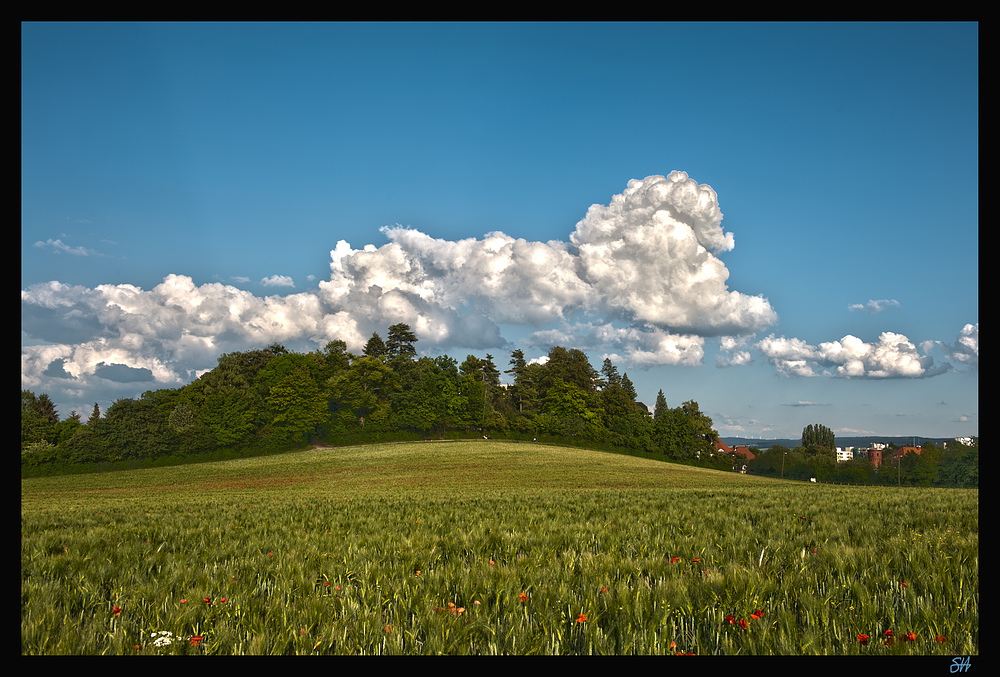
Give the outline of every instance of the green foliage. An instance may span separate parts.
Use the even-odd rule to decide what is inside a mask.
[[[363,354],[365,357],[378,358],[383,358],[387,356],[388,350],[385,343],[381,337],[377,332],[374,332],[363,349]]]
[[[390,326],[386,343],[374,332],[361,357],[348,352],[345,341],[332,339],[323,349],[299,355],[275,343],[265,348],[220,355],[216,368],[181,388],[147,391],[137,400],[119,399],[102,418],[98,404],[85,425],[76,411],[61,421],[48,395],[22,390],[22,467],[36,474],[74,464],[141,462],[211,454],[232,455],[270,453],[299,447],[312,440],[341,444],[427,437],[504,436],[659,455],[683,463],[732,470],[732,458],[714,451],[718,435],[711,420],[693,399],[671,409],[660,389],[652,417],[637,403],[634,385],[607,357],[598,373],[582,351],[555,345],[544,362],[528,364],[521,349],[512,351],[507,371],[512,382],[504,388],[492,355],[467,355],[462,363],[447,355],[415,358],[416,336],[405,323]],[[833,432],[821,425],[808,425],[803,432],[803,445],[793,450],[774,447],[751,464],[752,473],[796,479],[818,478],[824,481],[962,487],[978,487],[978,442],[971,447],[950,444],[943,450],[929,444],[923,454],[903,457],[893,478],[864,462],[835,463]]]
[[[832,451],[836,449],[835,436],[832,430],[820,424],[809,424],[803,429],[802,438],[802,447],[820,447]]]
[[[517,413],[522,414],[533,409],[537,396],[536,379],[534,375],[537,370],[530,368],[526,361],[522,350],[518,349],[512,351],[509,363],[512,368],[503,372],[512,375],[514,381],[508,389],[508,395],[511,401],[516,407]]]
[[[539,397],[544,401],[547,395],[547,391],[558,381],[575,386],[588,397],[596,393],[599,380],[599,374],[591,365],[585,354],[577,349],[567,349],[560,346],[551,348],[548,354],[548,359],[541,369],[538,381],[539,391]]]
[[[59,418],[55,408],[48,395],[43,393],[37,397],[32,391],[22,389],[21,430],[21,441],[22,451],[28,445],[44,442],[49,443],[55,443],[59,436],[57,429]]]
[[[354,360],[348,370],[335,376],[328,384],[335,411],[348,426],[357,425],[362,428],[373,425],[378,426],[384,423],[389,417],[388,397],[399,387],[393,370],[378,357],[366,355]]]
[[[938,478],[941,485],[951,487],[978,487],[978,468],[979,452],[978,439],[971,446],[955,443],[949,443],[939,455],[940,463]]]
[[[113,403],[100,423],[101,433],[110,448],[116,451],[111,460],[124,459],[143,459],[169,454],[173,445],[175,433],[170,429],[167,417],[149,400],[135,400],[124,398]]]
[[[278,445],[297,444],[305,442],[312,431],[328,419],[327,396],[316,381],[320,376],[320,365],[301,355],[287,354],[274,359],[257,375],[257,384],[264,389],[264,415],[269,422]]]
[[[407,324],[403,323],[393,324],[389,329],[387,339],[385,343],[385,347],[386,355],[391,359],[403,357],[402,358],[412,359],[417,353],[414,345],[418,340],[415,334]]]
[[[504,388],[492,355],[467,355],[462,363],[447,355],[414,359],[416,335],[403,323],[390,326],[387,343],[375,331],[362,356],[351,354],[343,340],[330,340],[322,350],[293,354],[281,345],[220,355],[217,367],[181,388],[146,391],[139,400],[119,400],[103,418],[97,403],[86,425],[76,411],[61,421],[48,395],[22,390],[22,467],[30,474],[63,471],[63,466],[175,458],[270,453],[296,448],[312,440],[340,444],[435,437],[506,436],[660,456],[677,462],[733,470],[732,457],[714,451],[718,433],[695,400],[670,408],[661,389],[658,393],[652,418],[637,402],[633,382],[606,357],[598,373],[581,350],[552,347],[545,362],[528,364],[521,350],[513,350],[506,373],[512,381]],[[896,473],[879,472],[867,462],[836,463],[833,432],[821,425],[808,425],[803,432],[804,444],[793,450],[773,448],[749,464],[753,473],[790,479],[925,486],[978,487],[978,441],[972,447],[950,444],[941,450],[930,444],[924,454],[902,458]]]

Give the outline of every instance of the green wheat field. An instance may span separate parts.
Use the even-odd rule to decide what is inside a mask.
[[[594,451],[512,442],[480,440],[317,449],[267,457],[112,473],[21,480],[21,655],[57,654],[624,655],[978,655],[978,490],[831,486],[758,478]]]

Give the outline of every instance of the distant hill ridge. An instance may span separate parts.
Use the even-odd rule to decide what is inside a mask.
[[[928,442],[938,445],[944,442],[953,441],[955,437],[888,436],[836,436],[836,443],[837,447],[867,447],[873,443],[893,443],[898,446],[911,445],[920,446]],[[720,437],[721,440],[731,447],[736,446],[756,447],[760,449],[764,449],[779,445],[791,448],[801,445],[801,438],[790,439],[786,438],[765,439],[740,437]]]

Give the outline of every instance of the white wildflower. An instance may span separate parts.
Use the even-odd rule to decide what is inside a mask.
[[[157,647],[169,646],[171,644],[176,640],[175,636],[171,633],[167,631],[158,631],[150,634],[150,636],[153,641],[153,645]]]

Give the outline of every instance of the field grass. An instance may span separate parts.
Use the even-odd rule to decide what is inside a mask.
[[[485,440],[312,450],[262,458],[113,473],[22,480],[21,654],[708,654],[793,655],[978,654],[978,490],[867,488],[791,483],[577,449]]]

